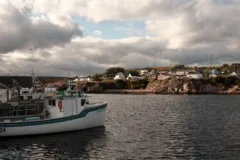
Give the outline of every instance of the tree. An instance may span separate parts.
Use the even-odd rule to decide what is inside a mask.
[[[127,81],[128,83],[128,88],[131,89],[141,89],[146,88],[147,84],[148,86],[149,81],[146,79],[143,79],[139,80],[133,80]]]
[[[170,69],[173,70],[180,70],[185,68],[185,65],[181,64],[179,64],[174,66]]]
[[[203,71],[204,77],[205,78],[207,78],[208,80],[210,73],[209,68],[208,68]]]
[[[124,75],[128,76],[130,74],[133,76],[139,76],[139,72],[136,70],[129,70],[125,72],[126,74]]]
[[[224,68],[228,68],[230,66],[227,64],[223,64],[222,67]]]
[[[96,74],[91,77],[93,81],[101,81],[102,79],[100,74]]]
[[[124,73],[125,71],[125,69],[120,67],[114,67],[107,69],[105,72],[106,77],[109,78],[113,78],[116,74],[120,72]]]

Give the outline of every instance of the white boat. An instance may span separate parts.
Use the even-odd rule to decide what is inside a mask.
[[[16,136],[29,135],[44,134],[71,131],[103,126],[104,124],[107,112],[107,102],[91,103],[89,101],[89,96],[87,96],[80,91],[75,91],[71,89],[71,85],[68,90],[64,91],[58,91],[51,95],[45,94],[43,99],[34,100],[32,99],[28,101],[27,100],[2,103],[0,109],[0,136]]]

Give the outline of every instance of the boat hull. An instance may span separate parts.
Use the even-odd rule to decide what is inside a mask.
[[[79,130],[96,127],[103,126],[104,124],[107,112],[107,103],[105,103],[98,106],[87,108],[82,111],[79,115],[76,115],[68,117],[55,119],[39,121],[28,122],[6,123],[0,123],[0,137],[3,136],[16,136],[33,135],[42,134],[55,133],[71,131]]]

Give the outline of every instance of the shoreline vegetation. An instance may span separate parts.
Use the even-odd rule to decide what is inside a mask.
[[[240,82],[239,78],[235,77],[217,77],[219,78],[205,79],[181,79],[171,78],[163,80],[150,80],[152,81],[144,80],[114,80],[92,81],[78,82],[78,89],[80,89],[87,93],[93,93],[116,94],[240,94]],[[67,78],[59,77],[40,77],[39,79],[43,82],[45,86],[50,87],[54,87],[60,90],[67,88],[66,82]],[[13,78],[17,79],[20,85],[24,87],[31,87],[31,77],[26,77],[28,76],[22,77],[6,77],[0,76],[0,82],[10,86]]]
[[[67,81],[71,80],[77,83],[77,88],[87,93],[95,93],[118,94],[240,94],[240,63],[234,63],[232,64],[223,64],[222,66],[198,67],[192,67],[181,64],[174,65],[173,67],[161,67],[149,68],[125,69],[121,67],[114,67],[106,69],[105,73],[91,75],[86,77],[77,76],[69,77],[47,77],[39,76],[38,79],[43,83],[45,87],[54,88],[59,90],[63,90],[67,88]],[[32,81],[31,76],[0,76],[0,82],[10,87],[11,87],[13,78],[23,87],[31,87]]]

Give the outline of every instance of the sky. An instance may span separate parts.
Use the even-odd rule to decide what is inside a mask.
[[[123,67],[127,69],[136,68],[155,67],[168,66],[176,64],[184,64],[190,66],[204,66],[210,65],[210,56],[212,53],[213,59],[213,64],[218,65],[235,63],[240,61],[240,0],[100,0],[0,0],[0,75],[30,75],[32,68],[38,76],[64,76],[73,75],[86,76],[98,73],[103,73],[107,68],[114,67]]]

